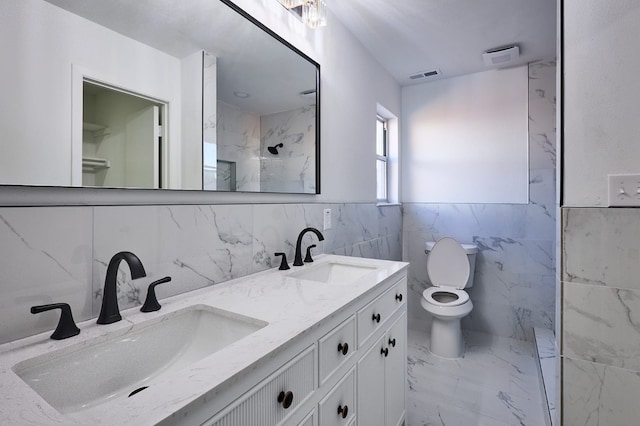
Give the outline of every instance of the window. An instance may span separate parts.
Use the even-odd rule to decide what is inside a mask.
[[[377,188],[377,202],[388,202],[388,143],[387,120],[380,116],[377,116],[376,133],[376,154]]]

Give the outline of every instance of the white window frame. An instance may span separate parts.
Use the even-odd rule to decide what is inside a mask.
[[[388,120],[380,115],[377,115],[376,122],[376,197],[378,203],[389,203],[389,138],[388,129]],[[378,123],[382,123],[383,127],[382,137],[383,139],[383,151],[382,155],[378,153],[378,134],[377,129]],[[380,182],[380,177],[378,174],[378,165],[381,161],[384,165],[384,182]]]

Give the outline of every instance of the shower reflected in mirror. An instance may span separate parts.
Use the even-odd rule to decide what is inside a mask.
[[[273,146],[271,146],[267,148],[270,153],[274,155],[279,155],[278,148],[283,148],[283,143],[280,143]]]

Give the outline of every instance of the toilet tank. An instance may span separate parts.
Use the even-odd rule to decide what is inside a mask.
[[[470,269],[469,278],[465,286],[465,289],[473,286],[474,282],[475,266],[476,262],[476,258],[478,251],[478,247],[474,244],[461,244],[467,254],[469,262]],[[435,244],[435,241],[427,241],[425,244],[425,254],[428,256],[431,250]]]

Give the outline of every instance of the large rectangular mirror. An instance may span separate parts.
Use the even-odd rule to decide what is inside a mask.
[[[0,144],[0,185],[33,185],[79,187],[146,188],[320,194],[319,159],[319,65],[239,9],[228,0],[23,0],[3,3],[0,19],[0,49],[5,65],[1,81],[0,126],[4,131]]]

